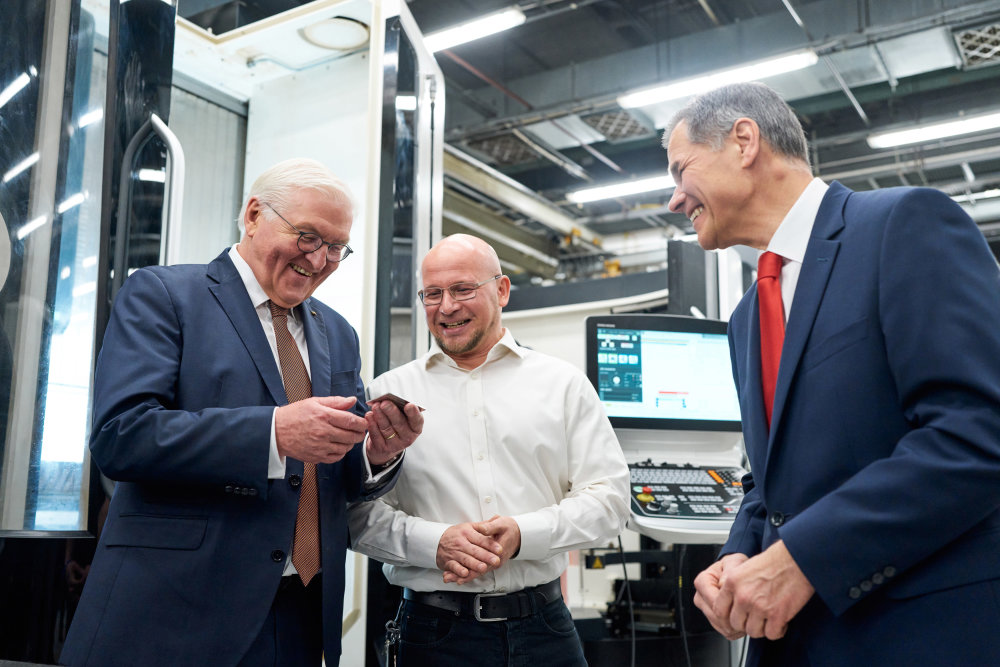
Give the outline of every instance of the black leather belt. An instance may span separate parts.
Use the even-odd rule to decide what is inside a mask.
[[[470,616],[479,621],[492,622],[524,618],[533,614],[539,608],[561,597],[561,590],[559,578],[551,582],[512,593],[467,593],[447,591],[422,592],[404,589],[403,596],[406,600],[448,611],[458,615]]]

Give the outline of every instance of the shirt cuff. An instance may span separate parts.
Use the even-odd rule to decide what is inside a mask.
[[[543,513],[539,512],[533,512],[511,517],[517,522],[521,537],[521,543],[517,556],[517,560],[541,560],[549,556],[551,548],[551,539],[553,528]]]
[[[439,570],[436,560],[438,548],[444,532],[450,527],[448,524],[421,520],[415,520],[407,532],[406,552],[408,565],[428,569]]]
[[[362,445],[362,449],[365,473],[366,473],[365,484],[370,487],[376,486],[385,478],[391,476],[394,470],[399,466],[403,459],[405,452],[400,452],[395,459],[390,462],[388,466],[384,467],[378,466],[369,462],[367,452],[367,444],[370,437],[366,434]],[[373,470],[378,467],[377,473]]]
[[[286,468],[286,457],[278,455],[275,425],[275,415],[277,407],[272,414],[270,438],[270,446],[268,466],[268,479],[284,479]]]

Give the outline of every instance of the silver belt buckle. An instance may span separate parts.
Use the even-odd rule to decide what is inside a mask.
[[[483,618],[481,615],[481,598],[498,597],[506,595],[506,593],[493,592],[495,593],[479,593],[475,595],[473,607],[474,607],[474,615],[477,621],[484,622],[495,622],[506,621],[507,617],[501,618]]]

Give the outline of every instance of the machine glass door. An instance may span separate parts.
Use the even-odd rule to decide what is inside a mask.
[[[4,0],[0,5],[0,25],[12,27],[0,43],[0,322],[0,536],[37,535],[52,531],[82,531],[87,529],[90,479],[87,448],[94,339],[97,271],[101,263],[100,236],[106,55],[108,4],[75,0]]]

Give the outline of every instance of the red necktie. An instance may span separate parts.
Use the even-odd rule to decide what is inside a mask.
[[[292,562],[305,586],[310,580],[319,571],[321,562],[318,491],[315,464],[305,462],[292,548]],[[311,383],[299,350],[287,327],[288,310],[269,301],[283,381],[289,404],[312,396]]]
[[[781,288],[779,279],[782,266],[782,257],[772,252],[765,252],[759,257],[758,264],[757,289],[760,319],[762,389],[768,426],[770,427],[773,408],[775,390],[784,336],[784,311],[781,294]]]

